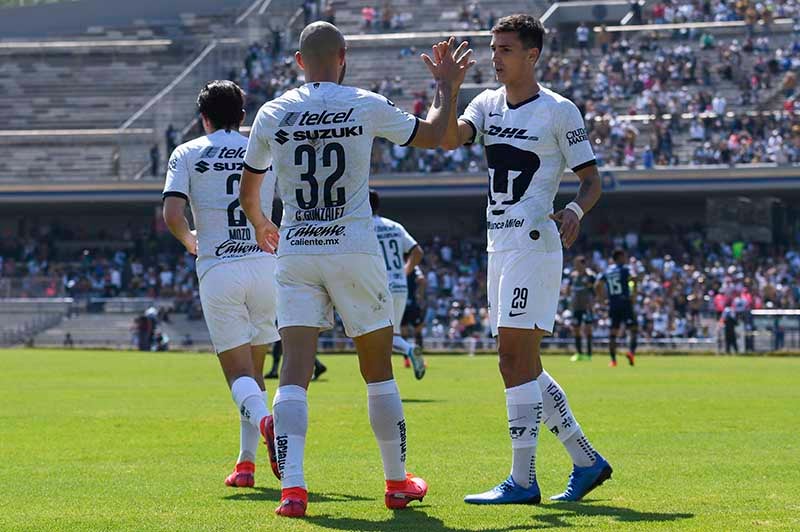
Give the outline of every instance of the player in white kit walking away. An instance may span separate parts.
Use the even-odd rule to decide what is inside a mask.
[[[260,433],[265,438],[273,471],[278,476],[274,444],[273,428],[262,373],[268,345],[280,339],[276,327],[276,292],[274,284],[275,257],[261,250],[255,239],[255,232],[239,205],[238,192],[247,140],[238,130],[244,116],[244,93],[235,83],[228,81],[212,81],[201,90],[197,101],[206,135],[176,147],[169,161],[164,192],[164,218],[170,230],[189,252],[196,255],[202,308],[213,344],[240,415],[240,453],[234,471],[225,481],[228,486],[249,487],[254,485],[255,459]],[[274,189],[274,176],[270,173],[262,186],[262,208],[271,213]],[[191,231],[184,212],[188,201],[191,205],[196,231]]]
[[[426,369],[420,346],[411,346],[402,336],[402,320],[408,297],[408,283],[407,278],[419,264],[423,257],[423,251],[421,247],[400,223],[380,216],[380,197],[376,190],[369,190],[369,200],[378,241],[386,269],[390,292],[392,296],[394,312],[393,325],[393,350],[403,355],[409,361],[418,380],[424,377]]]
[[[384,264],[379,254],[368,198],[371,145],[377,136],[397,143],[429,148],[440,145],[460,83],[472,62],[468,53],[457,63],[443,44],[439,61],[423,58],[437,82],[436,95],[426,121],[399,110],[383,96],[341,84],[345,71],[346,44],[340,30],[326,22],[313,22],[302,31],[296,61],[305,74],[306,84],[265,104],[259,111],[252,129],[246,155],[240,198],[263,250],[276,249],[279,229],[263,214],[259,193],[264,173],[271,159],[284,205],[276,274],[278,290],[278,322],[285,352],[279,387],[274,398],[275,430],[282,490],[278,514],[292,518],[305,515],[308,497],[302,462],[308,423],[307,391],[320,330],[332,327],[334,306],[357,349],[361,373],[367,385],[369,419],[381,453],[386,483],[385,504],[390,509],[404,508],[411,500],[422,500],[428,489],[424,480],[406,473],[406,426],[398,387],[393,377],[391,362],[393,308]]]
[[[551,499],[576,501],[611,476],[611,467],[592,447],[572,414],[565,395],[558,383],[541,367],[540,350],[541,337],[552,333],[560,290],[562,266],[562,244],[568,248],[577,238],[581,216],[592,208],[601,194],[601,183],[581,113],[571,101],[537,84],[534,68],[541,54],[545,30],[539,20],[529,15],[514,15],[501,18],[492,29],[492,59],[500,89],[483,91],[468,106],[457,122],[453,114],[444,147],[451,149],[474,142],[483,136],[489,172],[487,223],[489,261],[487,283],[491,328],[498,341],[499,365],[504,382],[512,453],[512,465],[510,477],[488,492],[466,496],[465,502],[477,504],[536,504],[542,499],[536,478],[535,457],[540,421],[561,440],[574,461],[574,468],[565,491]],[[553,214],[553,203],[566,165],[581,179],[578,195],[565,209]]]

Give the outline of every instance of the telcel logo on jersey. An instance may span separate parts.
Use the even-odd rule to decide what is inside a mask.
[[[301,114],[300,112],[288,112],[280,122],[278,127],[296,126],[304,126],[321,125],[340,124],[348,122],[355,108],[351,108],[346,111],[334,113],[323,110],[322,113],[314,113],[307,111]]]
[[[211,159],[215,158],[220,159],[243,159],[246,151],[246,147],[233,148],[212,146],[206,149],[201,156],[201,159]]]

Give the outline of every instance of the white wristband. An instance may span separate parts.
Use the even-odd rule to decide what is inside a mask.
[[[565,208],[570,210],[574,212],[578,217],[579,221],[583,218],[584,214],[584,212],[578,203],[573,201],[568,204],[567,204]]]

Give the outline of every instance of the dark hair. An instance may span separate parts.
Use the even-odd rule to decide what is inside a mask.
[[[200,92],[197,99],[197,104],[199,112],[207,117],[214,128],[230,130],[238,128],[243,117],[244,95],[242,89],[232,81],[224,80],[215,80],[207,83]]]
[[[540,20],[530,15],[522,14],[515,14],[500,18],[492,28],[490,33],[516,32],[524,48],[536,48],[542,51],[545,32],[544,27]]]
[[[369,201],[371,209],[373,214],[377,214],[379,210],[380,206],[380,199],[379,195],[376,190],[370,188],[369,193]]]
[[[624,250],[620,248],[616,248],[612,253],[612,257],[615,262],[619,260],[625,259],[624,258],[625,254]]]

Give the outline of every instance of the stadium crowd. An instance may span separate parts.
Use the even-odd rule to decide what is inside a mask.
[[[576,102],[583,113],[601,167],[650,169],[657,166],[766,163],[789,164],[800,163],[800,92],[797,85],[797,73],[800,69],[800,39],[773,36],[768,30],[722,39],[702,30],[682,30],[666,36],[663,32],[613,33],[604,30],[592,33],[584,23],[576,31],[577,48],[555,30],[550,30],[549,49],[540,67],[540,82]],[[251,44],[242,63],[227,74],[248,92],[247,110],[251,118],[262,104],[303,81],[291,54],[282,49],[282,32],[275,28],[268,42]],[[479,145],[448,152],[396,146],[379,140],[373,145],[372,172],[481,172],[486,164]],[[712,2],[658,2],[643,22],[660,23],[674,21],[748,20],[755,11],[757,20],[800,16],[795,0],[761,3],[716,1]],[[407,110],[420,117],[427,111],[429,87],[405,87],[400,75],[376,81],[370,89],[387,97],[411,101]],[[362,26],[366,30],[402,29],[410,20],[387,2],[362,9]],[[488,28],[495,21],[493,12],[484,14],[477,2],[465,3],[457,20],[466,28]],[[335,21],[335,4],[325,1],[319,11],[312,10],[308,17]],[[414,46],[399,50],[399,61],[418,61]],[[772,113],[752,112],[771,101]],[[483,84],[481,69],[475,69],[473,82]]]
[[[722,317],[727,307],[742,320],[749,310],[763,308],[796,308],[800,303],[800,253],[796,248],[788,249],[738,242],[727,245],[709,244],[697,228],[669,228],[663,233],[645,224],[636,231],[616,233],[609,229],[589,242],[586,238],[565,255],[563,298],[558,312],[555,336],[564,340],[571,335],[572,317],[566,287],[576,254],[584,254],[589,260],[590,268],[599,275],[606,269],[612,249],[623,248],[630,253],[630,268],[637,280],[636,307],[641,331],[645,338],[707,338],[716,336],[716,330],[709,326]],[[117,242],[104,235],[76,235],[54,224],[34,233],[4,236],[0,242],[0,271],[3,277],[22,281],[22,295],[35,296],[67,295],[76,298],[130,296],[172,301],[171,310],[199,319],[201,315],[193,257],[180,250],[169,237],[150,228],[137,231],[126,229]],[[484,341],[489,337],[486,302],[486,277],[487,257],[482,240],[436,238],[421,243],[426,253],[421,266],[425,280],[419,284],[419,299],[423,312],[423,336],[429,347]],[[608,322],[604,302],[596,301],[595,337],[602,338],[608,336]],[[662,241],[647,241],[641,235],[672,235]],[[333,332],[333,336],[343,336],[342,330]]]

